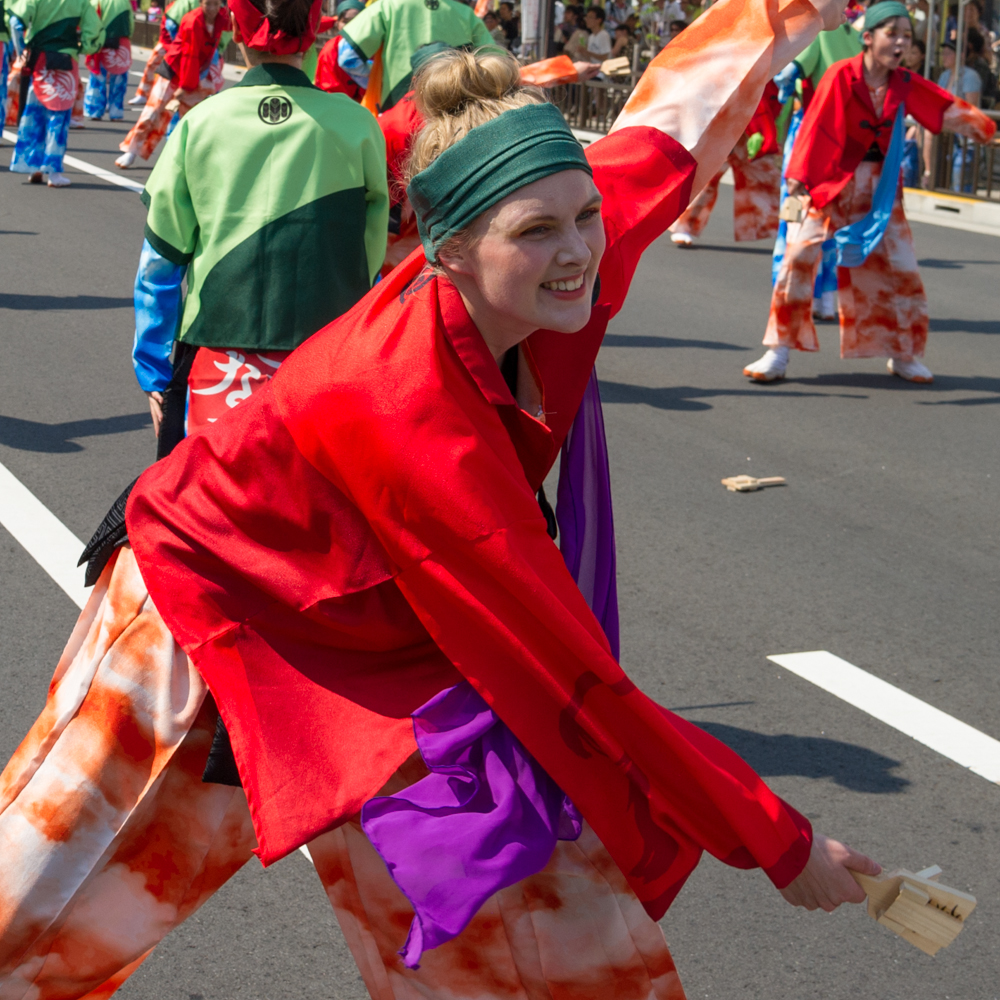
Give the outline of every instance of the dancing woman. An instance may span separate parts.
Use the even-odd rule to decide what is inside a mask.
[[[847,869],[877,872],[874,862],[818,834],[726,746],[652,702],[629,681],[549,535],[535,496],[580,406],[608,320],[621,309],[641,254],[716,171],[743,132],[768,79],[843,8],[721,0],[655,60],[609,135],[583,151],[555,108],[521,85],[509,55],[453,53],[432,61],[418,83],[425,125],[413,148],[409,191],[424,244],[348,313],[297,349],[263,392],[143,474],[127,502],[128,544],[114,549],[56,673],[45,711],[0,779],[0,948],[0,983],[29,982],[33,997],[52,995],[45,977],[57,967],[62,998],[119,983],[165,935],[253,855],[269,864],[307,843],[372,998],[684,997],[658,919],[706,850],[736,868],[761,867],[791,903],[827,909],[864,897]]]
[[[127,88],[128,73],[131,67],[131,39],[134,29],[134,14],[130,0],[92,0],[106,34],[100,50],[86,58],[90,76],[84,96],[84,114],[88,119],[101,120],[106,110],[111,121],[122,120],[124,116],[124,100]]]
[[[121,169],[129,169],[138,155],[145,160],[150,158],[161,140],[167,135],[175,114],[182,118],[190,109],[221,89],[221,67],[213,66],[223,34],[231,30],[230,16],[219,0],[201,0],[201,4],[182,18],[175,37],[165,48],[162,62],[156,70],[157,77],[138,120],[119,145],[122,153],[114,162]],[[209,72],[216,69],[217,78],[213,80]]]
[[[918,75],[899,67],[913,37],[909,15],[903,3],[887,0],[866,9],[862,54],[834,64],[824,75],[804,115],[786,172],[789,195],[805,198],[805,220],[788,227],[787,248],[774,288],[764,344],[768,349],[761,359],[745,368],[744,375],[762,382],[785,377],[790,350],[818,351],[819,345],[812,316],[814,282],[824,241],[837,234],[837,239],[860,249],[839,253],[838,282],[841,352],[843,358],[887,357],[889,373],[913,382],[931,383],[932,373],[922,362],[928,330],[928,312],[911,233],[904,214],[900,173],[903,139],[903,117],[908,114],[933,133],[946,129],[984,144],[992,138],[996,125],[978,110]]]

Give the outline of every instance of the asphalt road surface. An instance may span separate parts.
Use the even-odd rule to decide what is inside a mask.
[[[822,353],[793,356],[788,380],[768,387],[748,383],[740,369],[759,354],[769,295],[769,247],[732,243],[730,189],[725,189],[700,247],[684,252],[662,240],[648,251],[599,359],[615,494],[624,667],[649,694],[733,746],[820,830],[848,841],[891,867],[943,866],[946,883],[976,894],[980,905],[958,942],[932,960],[871,921],[858,906],[827,915],[792,910],[763,877],[704,860],[663,923],[690,998],[950,998],[995,1000],[1000,993],[1000,788],[764,659],[769,654],[826,649],[994,737],[1000,737],[997,619],[1000,360],[1000,239],[921,225],[913,226],[932,317],[927,361],[938,377],[930,388],[887,377],[882,361],[840,361],[835,326],[821,328]],[[131,370],[132,287],[145,214],[137,195],[71,169],[72,188],[52,191],[6,171],[11,145],[3,143],[0,160],[0,460],[80,538],[87,538],[117,494],[154,456],[150,419]],[[128,1000],[361,999],[364,990],[309,862],[297,852],[265,872],[253,862],[158,948],[118,994]],[[24,550],[0,528],[0,759],[7,759],[41,708],[48,679],[77,614],[74,606]],[[126,126],[104,122],[70,134],[70,155],[109,169]],[[743,473],[786,476],[789,485],[753,494],[728,494],[718,480]]]

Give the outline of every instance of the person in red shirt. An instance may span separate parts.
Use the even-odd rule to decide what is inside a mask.
[[[157,69],[157,78],[139,118],[120,145],[122,153],[114,162],[121,169],[128,169],[138,156],[147,161],[165,134],[175,113],[182,117],[194,106],[221,89],[221,71],[216,72],[217,80],[201,79],[211,66],[223,32],[232,30],[228,11],[223,8],[221,0],[202,0],[201,6],[191,11],[182,18],[175,38],[166,45],[163,60]]]
[[[777,235],[780,194],[781,152],[778,143],[776,122],[782,106],[778,98],[778,87],[770,80],[758,108],[739,143],[734,148],[723,168],[700,193],[671,228],[671,241],[681,248],[690,248],[707,225],[718,196],[718,188],[726,169],[732,168],[734,180],[734,237],[738,242],[773,238]]]
[[[900,65],[910,45],[912,26],[905,6],[893,0],[867,8],[863,53],[830,66],[809,103],[786,172],[789,195],[802,199],[806,218],[788,227],[788,248],[775,283],[764,343],[768,349],[762,358],[744,369],[744,375],[762,382],[785,377],[790,350],[817,351],[819,346],[812,315],[814,281],[824,241],[870,215],[898,116],[908,114],[934,134],[946,129],[984,144],[995,134],[995,124],[977,109]],[[909,381],[930,383],[934,376],[922,361],[928,330],[928,312],[911,233],[904,214],[901,178],[893,178],[881,220],[885,230],[861,259],[839,257],[838,280],[841,356],[845,358],[888,358],[888,371]]]
[[[366,90],[339,66],[338,59],[342,36],[338,33],[335,37],[326,42],[320,52],[314,81],[316,86],[325,91],[333,93],[343,93],[360,104]],[[342,27],[359,14],[366,6],[363,0],[343,0],[336,7],[338,28]]]
[[[760,868],[790,904],[829,910],[865,897],[850,871],[878,874],[874,861],[816,832],[729,748],[649,699],[622,671],[606,631],[549,533],[536,495],[576,419],[608,324],[621,309],[642,254],[721,165],[755,110],[767,79],[843,11],[843,0],[782,15],[768,0],[719,0],[653,62],[609,134],[583,151],[559,112],[536,88],[524,88],[510,54],[453,52],[434,60],[418,81],[426,123],[412,149],[408,190],[423,244],[351,310],[296,349],[265,388],[146,471],[117,510],[118,526],[91,545],[98,581],[54,676],[44,711],[0,779],[0,989],[73,998],[111,994],[158,943],[255,854],[268,865],[306,843],[372,997],[571,997],[684,1000],[659,920],[706,850],[733,868]],[[697,122],[680,111],[706,108]]]

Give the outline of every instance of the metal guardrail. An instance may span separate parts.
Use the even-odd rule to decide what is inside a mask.
[[[549,98],[561,111],[572,128],[607,134],[632,91],[633,86],[629,78],[623,82],[603,81],[588,81],[584,83],[563,85],[551,88],[548,94]]]
[[[931,191],[956,194],[983,201],[1000,201],[1000,140],[996,136],[987,146],[980,146],[968,140],[950,133],[942,133],[934,142]],[[1000,124],[1000,111],[984,111],[985,114]]]

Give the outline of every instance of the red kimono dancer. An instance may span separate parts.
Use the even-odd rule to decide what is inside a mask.
[[[157,70],[157,76],[139,119],[120,144],[122,155],[114,162],[120,169],[127,169],[138,156],[147,161],[166,133],[175,111],[182,117],[194,106],[220,90],[222,86],[221,70],[211,65],[223,32],[232,30],[228,12],[220,7],[218,0],[205,0],[202,6],[191,11],[182,18],[175,38],[165,48],[163,61]],[[205,4],[211,4],[217,11],[210,29],[206,16]],[[210,70],[207,79],[201,80],[206,70]]]
[[[777,235],[782,155],[778,142],[776,121],[781,110],[777,86],[772,82],[768,83],[764,96],[745,133],[729,155],[726,165],[710,181],[671,228],[672,242],[681,247],[690,247],[706,226],[716,203],[719,185],[726,170],[732,168],[734,180],[734,237],[737,242],[773,238]]]
[[[783,376],[785,367],[768,363],[772,352],[781,351],[787,364],[787,350],[818,351],[819,345],[812,317],[813,286],[825,239],[868,214],[889,145],[894,120],[899,106],[934,134],[945,129],[986,143],[995,132],[995,125],[979,111],[920,76],[902,68],[891,70],[880,106],[876,107],[864,77],[863,53],[829,67],[805,113],[785,176],[806,186],[812,203],[803,222],[788,226],[788,247],[773,292],[770,313],[763,343],[771,350],[758,362],[746,368],[743,373],[762,382]],[[921,362],[928,332],[928,311],[911,232],[904,214],[900,179],[892,214],[883,239],[860,267],[837,267],[841,348],[842,358],[888,357],[889,371],[916,382],[930,382],[934,376]]]
[[[728,748],[647,698],[626,677],[551,539],[534,497],[573,422],[609,320],[621,309],[641,254],[716,171],[743,131],[767,79],[815,36],[822,18],[812,7],[720,0],[660,56],[643,78],[609,136],[588,148],[608,242],[590,322],[572,338],[540,329],[521,344],[520,355],[543,396],[545,422],[521,411],[456,289],[414,253],[355,307],[292,354],[266,389],[142,475],[125,515],[133,547],[118,548],[102,574],[56,670],[45,709],[0,778],[0,987],[42,999],[109,995],[165,936],[255,853],[267,865],[307,843],[372,998],[585,996],[597,1000],[628,996],[680,1000],[684,994],[656,919],[663,914],[706,849],[735,868],[761,867],[779,888],[800,874],[810,853],[811,827]],[[492,896],[456,938],[425,954],[419,970],[404,967],[397,953],[412,912],[356,823],[358,809],[381,789],[409,784],[420,770],[410,713],[463,678],[469,681],[581,811],[587,823],[579,841],[561,842],[544,870]],[[243,789],[200,781],[220,712],[228,730]],[[727,71],[706,80],[705,59]]]
[[[315,85],[325,91],[332,93],[343,93],[352,99],[360,103],[366,91],[339,66],[338,59],[342,36],[339,34],[325,43],[319,54],[315,79]]]

